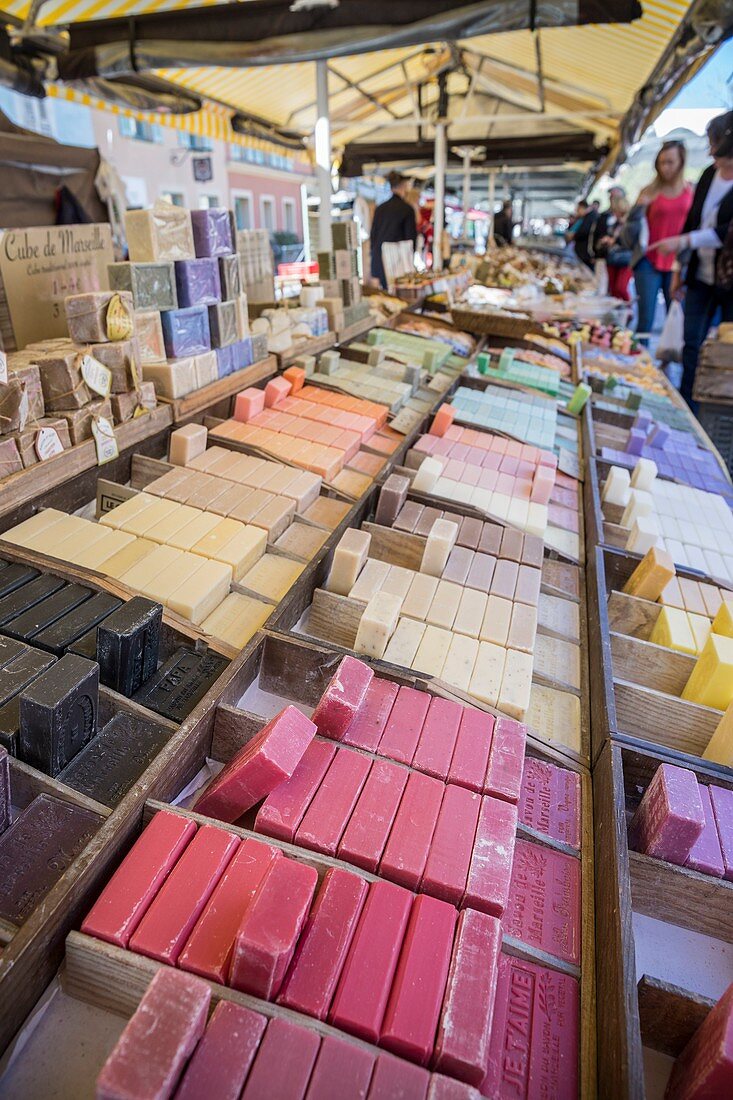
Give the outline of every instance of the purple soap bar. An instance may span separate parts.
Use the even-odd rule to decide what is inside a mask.
[[[228,346],[217,347],[215,351],[217,362],[217,372],[219,380],[231,374],[237,370],[237,344],[227,345]]]
[[[661,764],[648,786],[629,828],[629,846],[636,851],[679,865],[684,864],[705,825],[705,815],[696,777],[692,771],[669,764]]]
[[[194,307],[161,312],[161,320],[166,354],[169,359],[183,358],[204,353],[211,349],[208,312],[205,306]]]
[[[651,416],[648,413],[638,412],[632,423],[633,428],[646,432],[648,431],[652,422]]]
[[[234,250],[229,212],[228,208],[218,207],[213,207],[206,209],[191,210],[191,217],[196,257],[216,257],[231,254]]]
[[[625,450],[627,454],[638,455],[640,456],[643,448],[646,442],[646,432],[640,429],[632,428],[629,433],[629,437],[626,446]]]
[[[705,827],[691,849],[685,864],[687,868],[722,879],[725,870],[722,853],[709,790],[707,786],[699,784],[699,792],[703,805],[705,816]]]
[[[211,305],[221,301],[221,287],[217,259],[207,258],[180,260],[175,262],[175,273],[179,307],[182,308],[203,305]]]
[[[733,791],[712,784],[709,789],[722,855],[724,867],[724,878],[733,882]]]

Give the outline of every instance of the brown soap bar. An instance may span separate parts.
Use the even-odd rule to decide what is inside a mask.
[[[8,371],[9,381],[12,377],[25,384],[25,389],[28,399],[28,410],[29,416],[37,420],[44,416],[45,408],[39,369],[33,357],[26,351],[8,356]]]
[[[380,491],[375,516],[375,523],[391,528],[406,500],[410,485],[409,479],[397,474],[390,474]]]
[[[531,566],[541,569],[543,565],[544,557],[544,541],[542,538],[525,533],[524,538],[521,561],[522,564]]]
[[[0,706],[0,745],[9,754],[18,757],[19,719],[19,696],[16,696],[3,706]]]
[[[146,411],[151,411],[156,408],[157,402],[154,382],[141,382],[138,389],[124,393],[116,393],[111,396],[111,406],[115,424],[126,423],[133,418],[137,409],[142,409]]]
[[[84,381],[81,372],[82,353],[69,343],[65,348],[55,351],[38,352],[36,360],[39,369],[46,413],[84,407],[91,399],[91,392]]]
[[[7,384],[0,383],[0,434],[8,435],[19,430],[21,426],[21,409],[23,402],[24,387],[18,379],[10,375]]]
[[[67,654],[24,690],[20,698],[20,721],[19,752],[21,759],[49,775],[56,776],[96,734],[98,705],[99,665],[76,655]]]
[[[507,527],[504,531],[499,552],[499,558],[516,562],[520,562],[522,558],[523,544],[524,539],[523,533],[515,529]]]
[[[67,766],[59,775],[59,780],[78,792],[108,807],[115,807],[139,778],[170,737],[170,731],[155,723],[130,714],[120,713],[115,715],[99,733]]]
[[[100,815],[49,795],[42,794],[35,798],[17,819],[0,837],[0,881],[3,887],[0,893],[0,917],[17,925],[23,924],[89,841],[103,820]]]
[[[478,548],[481,552],[485,553],[498,558],[504,529],[497,525],[485,521]]]
[[[425,537],[429,535],[435,522],[439,519],[444,518],[444,511],[429,506],[425,506],[419,519],[412,533]]]
[[[125,291],[96,291],[67,297],[65,301],[65,307],[68,330],[72,340],[80,344],[94,343],[129,339],[133,333],[133,295]]]
[[[136,370],[138,361],[137,343],[134,339],[108,343],[93,344],[89,350],[91,356],[109,369],[111,373],[111,393],[122,393],[134,389],[136,381],[141,377],[140,371]]]
[[[23,469],[23,464],[17,444],[13,437],[0,438],[0,479],[7,477]]]
[[[0,748],[0,835],[4,833],[10,823],[11,806],[10,803],[10,773],[8,752],[3,748]]]
[[[109,397],[91,402],[82,408],[67,410],[59,410],[58,415],[67,425],[72,445],[76,445],[92,438],[92,425],[96,417],[104,417],[108,419],[112,418],[112,410]]]
[[[57,434],[63,449],[68,450],[71,445],[68,425],[65,420],[59,417],[43,417],[35,421],[32,425],[14,434],[23,465],[26,468],[40,461],[36,448],[36,440],[40,429],[47,428],[53,429]]]
[[[482,520],[471,516],[462,518],[457,539],[457,546],[461,547],[465,547],[472,550],[478,550],[484,525]]]

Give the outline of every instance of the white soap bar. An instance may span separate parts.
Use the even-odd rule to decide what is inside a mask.
[[[346,597],[356,582],[357,578],[367,559],[370,545],[371,537],[368,533],[355,528],[348,528],[344,533],[335,549],[330,572],[326,585],[327,590]]]
[[[636,489],[650,491],[652,488],[658,473],[656,463],[652,460],[644,458],[639,458],[631,476],[631,486]]]
[[[504,647],[507,643],[514,603],[510,600],[496,595],[489,595],[487,600],[485,613],[479,634],[480,640]]]
[[[415,575],[414,571],[399,566],[393,565],[389,568],[388,574],[382,585],[382,590],[397,596],[404,601],[410,588]]]
[[[654,546],[658,545],[660,536],[654,516],[640,516],[635,520],[626,543],[625,549],[644,555]]]
[[[384,653],[384,660],[404,668],[410,668],[417,652],[426,628],[424,623],[412,618],[401,617]]]
[[[631,489],[629,499],[621,519],[621,526],[628,528],[632,527],[634,522],[637,518],[651,515],[653,512],[653,501],[650,493],[639,489]]]
[[[455,619],[452,628],[454,632],[474,638],[479,638],[488,600],[487,595],[472,589],[463,589]]]
[[[411,666],[415,670],[434,677],[440,677],[444,666],[453,635],[450,631],[431,625],[427,625],[423,636]]]
[[[619,467],[612,467],[609,471],[602,491],[601,498],[603,502],[624,507],[628,504],[630,488],[630,475],[627,469]]]
[[[540,504],[536,502],[530,502],[529,504],[526,528],[527,533],[544,539],[548,524],[548,506],[544,504]]]
[[[469,693],[477,699],[492,706],[496,706],[498,701],[507,650],[493,643],[481,641],[479,646],[479,650],[469,687]]]
[[[412,490],[416,492],[431,493],[442,473],[443,465],[439,460],[428,456],[422,462],[412,482]]]
[[[456,543],[458,532],[458,525],[448,520],[440,519],[434,523],[427,540],[420,568],[420,572],[437,577],[441,577],[451,551]]]
[[[459,584],[441,579],[437,586],[436,592],[426,616],[427,623],[451,630],[457,613],[460,600],[464,590]]]
[[[375,559],[368,559],[359,575],[357,580],[349,593],[349,597],[367,603],[381,588],[391,568],[387,562]]]
[[[439,583],[438,578],[422,573],[418,573],[414,576],[407,595],[403,603],[402,614],[411,618],[424,621],[426,617]]]
[[[368,602],[360,620],[354,645],[355,651],[377,659],[383,656],[389,640],[397,626],[402,602],[400,598],[389,593],[379,592]]]
[[[516,719],[522,721],[529,706],[531,690],[533,660],[531,655],[517,650],[507,650],[499,697],[498,706],[503,712]]]
[[[473,638],[463,635],[453,633],[450,645],[446,659],[440,676],[446,683],[463,691],[468,692],[473,671],[478,655],[480,643]]]
[[[232,579],[231,567],[221,562],[199,558],[201,565],[167,597],[166,605],[173,611],[197,625],[202,624],[228,595]]]
[[[169,462],[174,465],[185,466],[193,459],[200,455],[206,450],[208,431],[204,425],[191,423],[177,429],[171,433],[169,444]]]

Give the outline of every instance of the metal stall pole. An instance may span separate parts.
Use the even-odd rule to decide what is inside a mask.
[[[318,251],[330,251],[332,246],[331,213],[331,141],[328,84],[328,66],[326,60],[316,60],[316,81],[317,115],[314,138],[317,182],[319,198],[319,215],[318,219],[319,233]]]

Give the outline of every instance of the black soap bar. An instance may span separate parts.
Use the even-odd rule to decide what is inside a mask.
[[[171,735],[170,731],[151,721],[124,713],[117,713],[107,724],[59,775],[58,779],[79,792],[111,808],[117,805],[157,755]]]
[[[6,750],[0,747],[0,834],[4,833],[10,823],[10,779],[9,756]]]
[[[20,720],[19,715],[19,700],[21,696],[17,695],[0,708],[0,745],[11,755],[17,758]]]
[[[27,919],[85,846],[103,821],[101,815],[49,795],[42,794],[35,798],[17,819],[0,837],[0,917],[20,926]]]
[[[105,592],[95,594],[80,605],[34,636],[33,643],[60,656],[75,642],[119,608],[123,601]],[[90,655],[92,660],[96,660],[96,651]]]
[[[200,653],[182,647],[171,656],[133,698],[140,704],[177,723],[181,723],[206,693],[228,664],[227,659],[211,651]]]
[[[22,692],[20,698],[20,719],[19,754],[21,759],[49,775],[56,776],[95,735],[97,726],[99,671],[98,665],[75,655],[67,654]]]
[[[35,578],[39,576],[38,570],[32,568],[18,563],[10,563],[0,573],[0,598],[5,596],[31,581]]]
[[[19,615],[37,604],[63,587],[65,583],[62,579],[51,575],[40,575],[20,588],[0,599],[0,627],[8,623]]]
[[[31,640],[37,634],[92,596],[91,590],[83,586],[75,584],[66,584],[62,589],[21,614],[3,627],[3,631],[10,636],[24,640]]]
[[[0,670],[0,706],[4,705],[29,685],[39,676],[53,666],[56,660],[52,655],[28,646],[23,646],[21,651],[13,660]]]
[[[74,654],[81,656],[96,662],[97,646],[97,635],[98,629],[95,627],[80,638],[68,647],[68,652]]]
[[[6,666],[22,653],[25,652],[27,648],[23,643],[16,640],[0,636],[0,670]]]
[[[97,634],[97,658],[100,668],[101,683],[130,698],[152,676],[157,667],[162,617],[162,606],[144,597],[133,597],[100,625]]]

